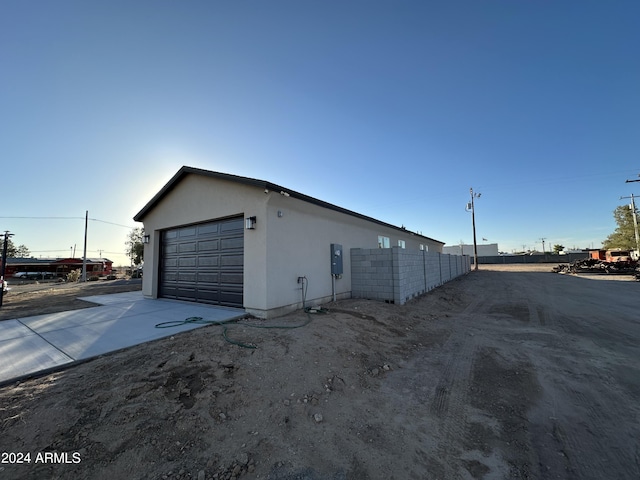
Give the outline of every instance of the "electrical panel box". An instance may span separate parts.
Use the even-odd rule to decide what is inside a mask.
[[[331,275],[343,275],[343,252],[342,245],[338,244],[331,244]]]

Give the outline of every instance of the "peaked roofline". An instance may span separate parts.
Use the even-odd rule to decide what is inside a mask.
[[[169,192],[175,188],[186,175],[192,174],[225,180],[277,192],[283,192],[294,198],[325,208],[339,212],[405,233],[407,233],[444,245],[443,242],[376,219],[312,197],[264,180],[257,179],[202,169],[188,166],[183,166],[165,185],[133,218],[134,221],[142,222],[144,218]]]

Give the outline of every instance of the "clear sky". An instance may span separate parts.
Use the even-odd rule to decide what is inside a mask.
[[[89,215],[88,257],[103,255],[120,264],[128,264],[123,246],[135,215],[183,164],[265,180],[452,244],[472,242],[471,215],[465,211],[470,187],[483,195],[476,202],[477,239],[499,244],[500,251],[538,249],[558,243],[570,247],[597,247],[615,227],[612,210],[628,201],[619,197],[640,193],[640,183],[624,183],[640,175],[640,3],[636,0],[476,1],[348,1],[25,1],[4,0],[0,5],[0,147],[2,171],[0,230],[11,230],[15,244],[25,244],[35,256],[50,257],[82,254],[85,210]]]

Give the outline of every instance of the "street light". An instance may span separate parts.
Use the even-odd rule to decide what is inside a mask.
[[[474,193],[472,188],[470,188],[470,192],[471,200],[467,205],[467,211],[470,211],[472,214],[473,238],[474,250],[474,271],[478,271],[478,262],[477,245],[476,234],[475,219],[474,198],[480,198],[481,193]]]

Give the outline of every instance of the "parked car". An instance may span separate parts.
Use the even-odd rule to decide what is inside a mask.
[[[13,278],[18,278],[30,280],[35,280],[52,279],[56,277],[56,274],[53,272],[17,272],[13,274]]]

